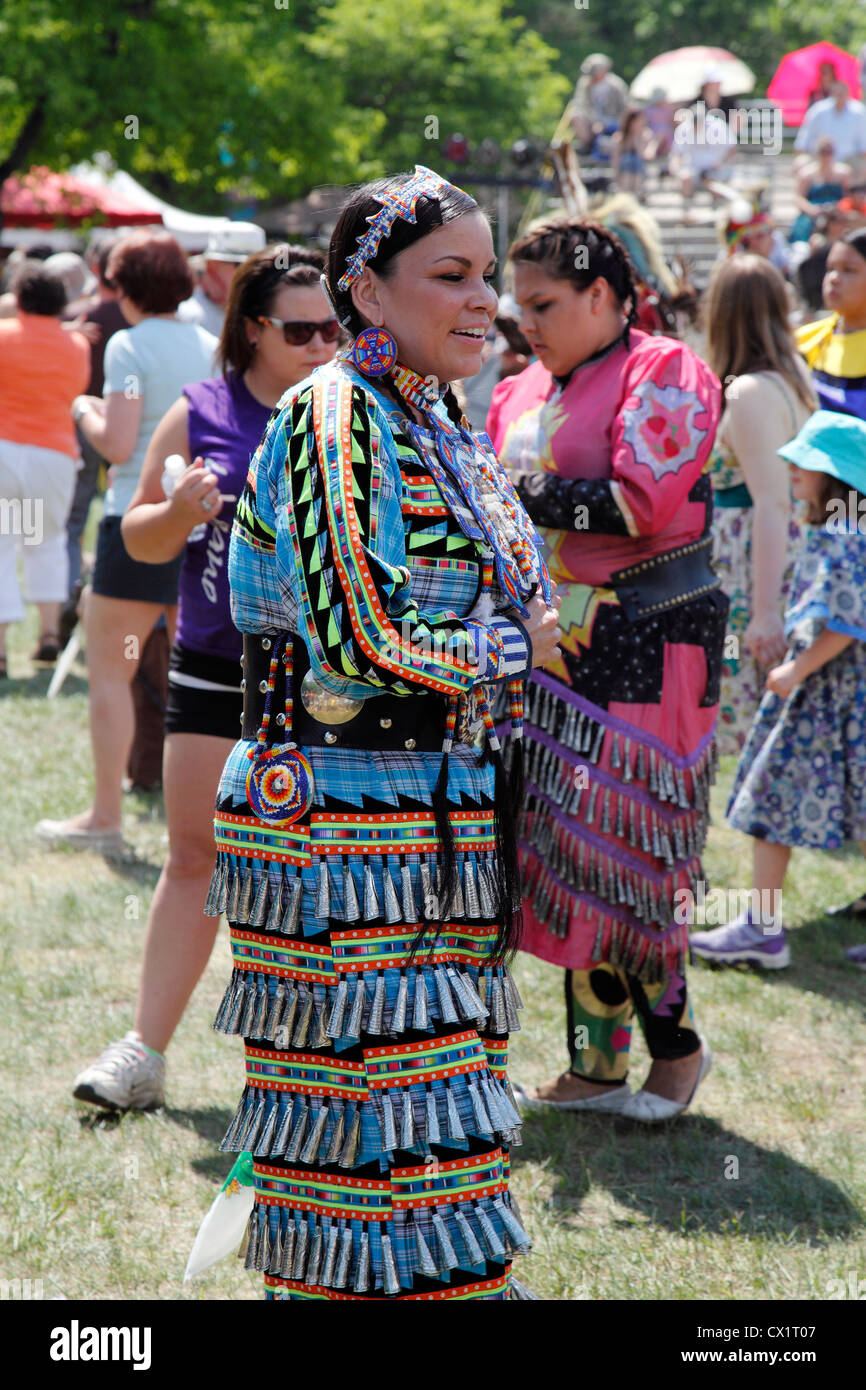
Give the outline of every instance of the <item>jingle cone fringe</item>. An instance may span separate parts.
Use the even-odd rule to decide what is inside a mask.
[[[524,899],[537,922],[562,943],[580,931],[591,930],[591,959],[619,965],[650,983],[683,969],[687,951],[688,929],[674,918],[675,893],[684,887],[696,893],[709,818],[709,798],[717,763],[716,747],[708,736],[688,759],[675,757],[658,739],[578,697],[573,691],[541,675],[530,683],[527,694],[527,746],[522,753],[527,793],[518,828]],[[545,956],[541,933],[536,931],[536,950]],[[551,948],[550,959],[562,960],[562,948]],[[511,743],[506,748],[506,762],[511,758]]]
[[[381,919],[388,925],[400,923],[411,925],[442,920],[491,921],[497,917],[498,891],[495,863],[493,855],[458,855],[456,889],[451,904],[441,902],[441,869],[435,858],[405,857],[405,862],[395,864],[369,856],[362,865],[344,856],[331,863],[323,854],[305,874],[289,863],[270,861],[265,868],[260,859],[243,857],[219,850],[204,907],[205,916],[220,916],[224,911],[231,922],[245,926],[258,927],[271,934],[298,935],[302,918],[306,921],[358,923]]]
[[[342,974],[337,984],[276,979],[261,972],[235,967],[213,1024],[214,1031],[272,1042],[283,1049],[326,1048],[333,1042],[338,1050],[358,1043],[361,1033],[397,1037],[409,1030],[424,1032],[441,1023],[474,1023],[493,1034],[505,1034],[519,1030],[520,995],[507,966],[483,968],[444,963]]]
[[[349,1220],[289,1211],[257,1203],[250,1217],[246,1239],[239,1253],[245,1267],[313,1286],[363,1293],[381,1289],[387,1296],[412,1287],[415,1275],[448,1281],[453,1270],[485,1275],[487,1262],[502,1263],[530,1249],[529,1239],[506,1193],[493,1197],[396,1213],[386,1222]]]
[[[520,1143],[520,1116],[509,1082],[486,1070],[423,1083],[366,1092],[368,1099],[350,1100],[335,1096],[310,1096],[248,1084],[220,1148],[228,1152],[252,1151],[257,1157],[273,1157],[320,1166],[337,1165],[348,1170],[378,1159],[380,1164],[397,1150],[429,1156],[432,1145],[467,1150],[470,1136],[515,1145]]]

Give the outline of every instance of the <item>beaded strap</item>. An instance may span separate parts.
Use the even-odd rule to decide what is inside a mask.
[[[501,747],[496,730],[495,723],[489,701],[482,686],[476,694],[476,705],[484,724],[489,744],[492,750],[499,751]]]
[[[508,681],[507,685],[511,731],[512,738],[516,740],[522,739],[524,734],[524,687],[522,678],[516,678]]]
[[[292,718],[292,687],[293,659],[292,640],[288,639],[278,639],[270,660],[266,695],[261,725],[257,735],[257,744],[264,748],[267,744],[269,726],[271,717],[272,703],[276,680],[276,673],[281,658],[284,666],[285,679],[284,731],[286,743],[291,741]],[[281,655],[280,650],[281,644],[283,648]]]
[[[459,698],[455,696],[449,697],[445,723],[445,736],[443,742],[442,749],[443,753],[450,752],[452,748],[459,706]]]

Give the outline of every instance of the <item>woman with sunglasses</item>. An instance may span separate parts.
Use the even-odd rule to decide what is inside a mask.
[[[109,1045],[98,1059],[75,1079],[75,1097],[112,1109],[152,1109],[163,1102],[164,1052],[211,953],[218,920],[202,915],[213,861],[213,807],[220,773],[238,733],[242,706],[240,661],[243,641],[231,621],[226,561],[237,499],[243,491],[250,462],[274,407],[284,392],[333,357],[340,327],[318,283],[323,266],[320,255],[299,246],[270,246],[240,265],[232,282],[220,347],[223,377],[188,385],[154,432],[137,489],[123,523],[123,540],[132,558],[152,564],[167,562],[182,552],[176,641],[172,650],[164,761],[164,788],[170,850],[151,903],[134,1031]],[[167,501],[160,483],[165,460],[170,454],[180,454],[189,466]],[[189,535],[204,522],[205,534]]]

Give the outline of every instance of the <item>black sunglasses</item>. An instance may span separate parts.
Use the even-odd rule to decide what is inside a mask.
[[[321,321],[286,321],[270,316],[258,316],[258,323],[268,324],[281,329],[286,343],[293,346],[301,346],[307,344],[317,332],[321,334],[323,341],[329,343],[336,341],[340,333],[340,325],[338,319],[334,316]]]

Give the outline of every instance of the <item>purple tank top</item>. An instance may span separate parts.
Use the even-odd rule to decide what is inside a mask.
[[[212,461],[213,471],[220,475],[220,490],[239,499],[245,485],[250,460],[259,443],[272,411],[253,397],[241,378],[230,372],[228,379],[222,377],[185,386],[182,393],[188,398],[188,433],[191,458],[201,456]],[[208,524],[205,536],[185,546],[179,580],[179,604],[176,641],[190,650],[234,660],[240,659],[243,641],[231,619],[227,564],[229,540],[237,501],[225,503],[217,517]]]

